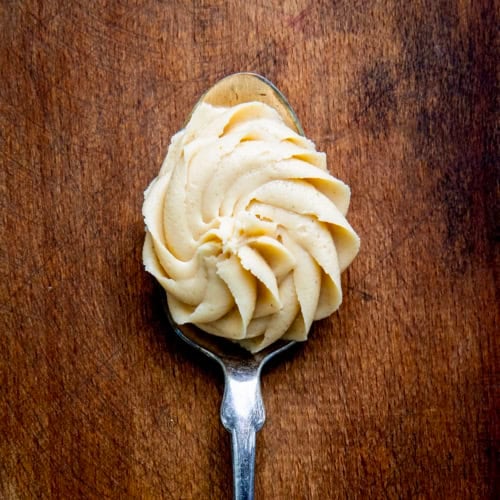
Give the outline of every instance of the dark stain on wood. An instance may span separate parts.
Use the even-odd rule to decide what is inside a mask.
[[[371,135],[375,137],[387,133],[389,128],[394,121],[394,117],[398,112],[397,107],[398,103],[395,93],[397,83],[393,77],[394,69],[389,62],[377,61],[376,62],[363,68],[361,75],[357,82],[358,101],[359,111],[356,118],[361,121]]]

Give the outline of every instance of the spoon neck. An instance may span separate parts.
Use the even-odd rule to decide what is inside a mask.
[[[234,500],[253,500],[254,496],[255,456],[256,432],[263,426],[265,419],[265,414],[260,385],[260,370],[258,366],[248,366],[235,368],[226,365],[224,369],[225,383],[225,389],[221,407],[221,420],[224,426],[231,434],[233,470]]]
[[[257,368],[251,368],[244,370],[228,367],[224,370],[225,382],[225,388],[221,408],[221,420],[225,428],[230,431],[240,428],[247,428],[257,431],[261,428],[265,420],[265,414],[260,385],[260,370]]]

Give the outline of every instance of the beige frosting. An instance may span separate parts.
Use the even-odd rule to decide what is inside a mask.
[[[359,250],[359,238],[345,219],[350,197],[349,187],[328,173],[325,154],[317,151],[313,143],[289,128],[274,109],[262,103],[250,102],[227,108],[202,103],[195,110],[187,126],[174,136],[158,176],[146,190],[143,211],[147,231],[143,254],[146,270],[153,274],[166,291],[172,317],[178,324],[193,323],[206,332],[234,340],[253,352],[260,350],[280,338],[304,341],[313,321],[329,316],[339,307],[342,297],[340,274],[350,263]]]

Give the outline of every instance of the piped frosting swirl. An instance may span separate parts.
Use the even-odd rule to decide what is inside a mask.
[[[169,308],[173,318],[178,324],[192,323],[208,333],[232,339],[254,353],[279,339],[306,340],[312,322],[330,315],[338,308],[342,300],[340,274],[352,261],[359,249],[359,239],[345,218],[350,198],[350,188],[328,172],[325,153],[317,152],[314,144],[288,127],[274,108],[259,102],[249,102],[226,108],[203,103],[197,106],[186,127],[173,136],[169,149],[158,176],[146,190],[143,208],[146,230],[143,258],[146,269],[155,276],[167,293]]]

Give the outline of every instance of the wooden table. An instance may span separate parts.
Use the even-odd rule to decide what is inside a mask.
[[[158,170],[173,133],[180,128],[198,96],[222,75],[249,69],[269,77],[288,96],[309,135],[328,156],[330,171],[351,185],[353,195],[349,217],[362,239],[362,251],[343,278],[345,297],[340,312],[314,326],[311,339],[268,369],[262,382],[268,421],[258,436],[256,495],[258,499],[403,498],[457,499],[493,497],[499,434],[494,397],[498,395],[497,293],[498,263],[498,179],[495,169],[495,15],[491,1],[247,1],[107,1],[3,1],[0,33],[1,228],[0,497],[8,499],[43,498],[185,498],[222,499],[231,497],[230,439],[218,420],[222,381],[218,368],[178,342],[166,325],[159,290],[141,265],[143,191]]]

